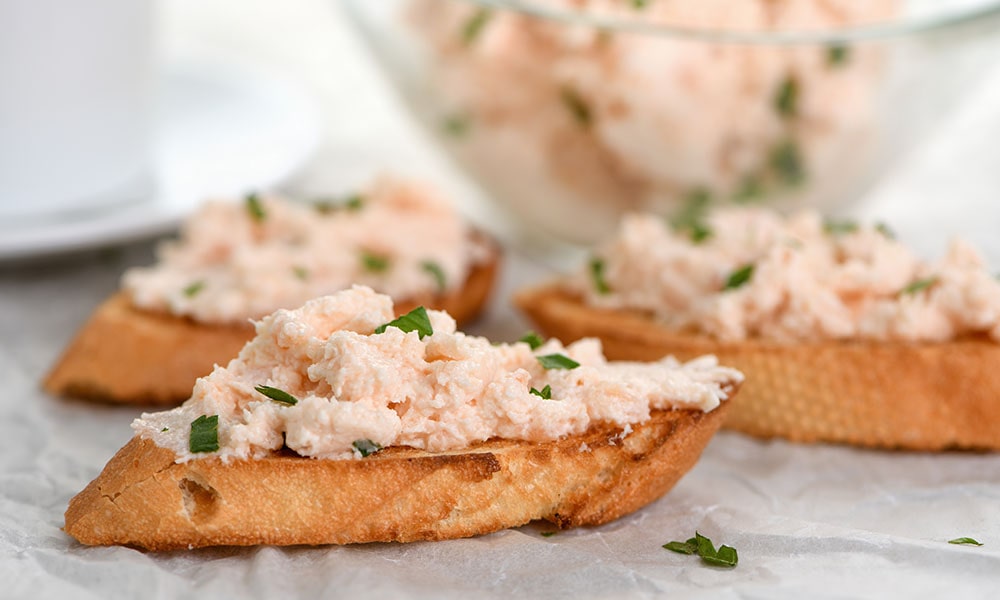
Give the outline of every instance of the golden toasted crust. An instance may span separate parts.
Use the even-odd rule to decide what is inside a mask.
[[[475,536],[544,519],[562,528],[606,523],[661,497],[693,466],[720,423],[728,402],[708,414],[693,410],[655,411],[650,420],[623,437],[614,426],[599,426],[582,435],[545,443],[492,440],[463,451],[437,454],[396,446],[359,460],[319,460],[286,455],[224,463],[214,458],[176,464],[173,452],[134,437],[107,465],[101,474],[71,501],[65,515],[65,531],[85,545],[126,545],[157,550],[223,545],[290,545],[435,540]]]
[[[215,364],[226,365],[255,334],[251,324],[209,325],[184,318],[135,308],[125,292],[118,292],[99,306],[75,337],[43,382],[43,388],[53,394],[117,403],[175,405],[187,399],[197,378],[209,374]],[[448,311],[460,324],[471,320],[481,311],[490,295],[499,266],[499,249],[489,242],[490,259],[473,267],[464,285],[448,294],[406,299],[395,304],[396,314],[403,314],[420,305]]]
[[[608,359],[652,361],[670,353],[683,360],[714,353],[722,364],[740,369],[746,376],[746,384],[723,426],[761,437],[781,437],[800,442],[834,442],[874,447],[922,450],[961,449],[1000,449],[1000,345],[984,338],[966,338],[944,343],[834,341],[787,344],[757,340],[725,343],[700,335],[678,333],[658,324],[644,313],[591,308],[553,284],[520,292],[514,302],[534,321],[542,332],[567,342],[584,337],[601,338]]]

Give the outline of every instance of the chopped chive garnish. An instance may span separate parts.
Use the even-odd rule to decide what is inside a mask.
[[[842,235],[856,232],[859,227],[857,222],[848,220],[842,221],[828,220],[823,223],[823,229],[825,233],[833,235]]]
[[[443,131],[451,137],[458,138],[464,137],[468,132],[471,126],[471,119],[466,115],[455,114],[444,118],[441,124]]]
[[[523,342],[528,344],[533,351],[544,344],[544,339],[540,335],[533,331],[528,331],[517,341]]]
[[[440,265],[433,261],[428,260],[421,262],[421,269],[432,276],[436,284],[438,293],[443,293],[446,289],[446,277],[444,272]]]
[[[949,544],[982,546],[984,544],[970,537],[960,537],[948,541]]]
[[[662,547],[673,552],[689,555],[697,554],[706,564],[731,568],[736,566],[738,562],[737,551],[733,547],[722,545],[716,550],[710,539],[697,532],[695,536],[684,542],[673,541],[663,545]]]
[[[782,81],[777,90],[774,97],[774,103],[775,109],[780,116],[787,119],[795,117],[798,111],[798,80],[793,76],[789,75]]]
[[[926,278],[915,280],[900,290],[898,294],[899,296],[910,295],[914,295],[929,288],[937,283],[939,279],[937,276],[931,276]]]
[[[770,157],[770,165],[781,182],[790,186],[800,185],[805,179],[806,175],[805,169],[799,148],[793,140],[785,140],[774,148]]]
[[[259,223],[263,222],[266,218],[266,213],[259,197],[256,193],[251,193],[246,196],[245,201],[246,210],[253,221]]]
[[[711,200],[711,194],[706,188],[697,188],[685,195],[685,203],[683,207],[671,221],[671,225],[675,231],[688,231],[693,243],[700,243],[712,236],[712,230],[703,222]]]
[[[365,198],[362,194],[355,193],[344,197],[331,199],[327,198],[313,201],[313,208],[318,212],[322,214],[328,214],[342,210],[353,212],[361,210],[364,206]]]
[[[309,276],[309,271],[305,267],[299,266],[292,267],[292,271],[295,277],[300,280],[304,281],[308,280]]]
[[[560,98],[578,124],[584,127],[590,127],[592,120],[592,114],[589,106],[576,90],[568,86],[564,86],[560,92]]]
[[[699,244],[707,240],[712,237],[713,231],[706,225],[699,223],[692,226],[690,233],[692,243]]]
[[[189,449],[191,453],[201,453],[214,452],[219,449],[218,434],[218,426],[219,416],[215,415],[209,416],[203,415],[192,421],[189,439]]]
[[[195,296],[204,289],[206,284],[204,280],[198,280],[185,287],[182,292],[185,297],[191,298]]]
[[[847,45],[837,44],[828,47],[826,51],[827,65],[832,68],[843,66],[849,61],[850,49]]]
[[[896,239],[895,232],[885,223],[880,222],[875,225],[876,232],[877,231],[885,237],[892,240]]]
[[[559,532],[555,531],[544,531],[539,534],[543,537],[550,537],[555,535]]]
[[[598,258],[593,258],[589,263],[589,269],[594,286],[597,292],[602,295],[606,295],[612,291],[605,278],[605,265],[604,261]]]
[[[735,270],[728,276],[723,288],[723,291],[736,289],[748,283],[752,278],[754,271],[754,266],[752,263],[743,266]]]
[[[573,369],[579,367],[580,363],[562,354],[548,354],[550,355],[537,356],[536,358],[541,365],[546,369]]]
[[[749,175],[743,178],[734,195],[733,199],[738,203],[744,203],[753,201],[762,198],[764,191],[760,177],[753,175]]]
[[[479,9],[467,19],[462,28],[461,36],[463,43],[467,46],[472,44],[480,35],[485,27],[493,16],[492,10],[484,7]]]
[[[419,306],[408,313],[380,326],[374,330],[374,334],[380,334],[385,332],[388,327],[394,327],[405,332],[417,331],[420,339],[433,334],[433,330],[426,310],[423,306]]]
[[[378,444],[369,439],[359,439],[352,443],[353,448],[363,457],[366,457],[377,452],[383,448]]]
[[[263,385],[259,385],[254,387],[255,390],[270,399],[283,404],[290,405],[294,405],[298,403],[298,399],[294,396],[283,390],[274,387]]]
[[[360,259],[365,270],[374,273],[381,273],[387,271],[391,265],[389,258],[366,251],[362,251]]]
[[[551,399],[551,389],[550,385],[545,385],[541,390],[531,387],[529,391],[532,394],[541,397],[542,399],[549,400]]]

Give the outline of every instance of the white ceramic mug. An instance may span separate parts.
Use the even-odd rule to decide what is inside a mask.
[[[153,189],[151,147],[154,74],[153,61],[152,0],[0,0],[0,229],[36,219],[69,218],[109,206],[148,197]]]

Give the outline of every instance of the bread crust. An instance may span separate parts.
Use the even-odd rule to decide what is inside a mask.
[[[494,439],[459,452],[433,453],[397,446],[358,460],[309,459],[289,454],[225,463],[215,458],[176,463],[174,453],[138,436],[121,449],[94,481],[71,500],[65,515],[65,532],[87,545],[123,545],[159,550],[225,545],[306,545],[439,540],[480,535],[542,519],[562,528],[605,523],[636,510],[666,493],[694,464],[721,423],[729,400],[713,411],[681,410],[654,411],[650,419],[623,437],[621,429],[603,423],[582,435],[541,443]]]
[[[1000,345],[984,337],[968,337],[941,343],[918,343],[862,341],[831,341],[784,343],[754,339],[737,342],[721,342],[706,336],[675,332],[637,311],[593,309],[555,284],[520,291],[514,303],[536,323],[541,332],[568,342],[584,337],[601,338],[608,359],[652,361],[670,353],[683,360],[714,353],[722,364],[742,370],[747,377],[739,398],[723,426],[763,438],[781,437],[798,442],[835,442],[869,447],[920,450],[968,449],[1000,450]]]
[[[256,333],[250,323],[216,325],[200,323],[184,317],[136,308],[125,291],[119,291],[100,305],[76,335],[43,382],[43,389],[52,394],[112,403],[170,406],[179,404],[189,397],[196,378],[210,374],[215,364],[226,365]],[[475,238],[489,249],[489,259],[473,266],[463,285],[447,294],[406,299],[395,303],[396,314],[403,314],[420,305],[449,312],[459,324],[470,321],[480,313],[490,296],[500,264],[500,249],[483,234],[476,233]]]

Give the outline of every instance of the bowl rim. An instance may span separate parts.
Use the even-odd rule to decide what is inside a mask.
[[[486,10],[508,10],[569,25],[590,27],[613,32],[630,33],[682,40],[721,43],[764,45],[840,45],[860,42],[887,40],[929,33],[938,33],[965,25],[1000,20],[1000,0],[985,0],[981,3],[950,10],[938,15],[930,15],[828,29],[807,29],[771,31],[709,29],[651,23],[637,19],[621,18],[541,5],[533,0],[459,0]]]

